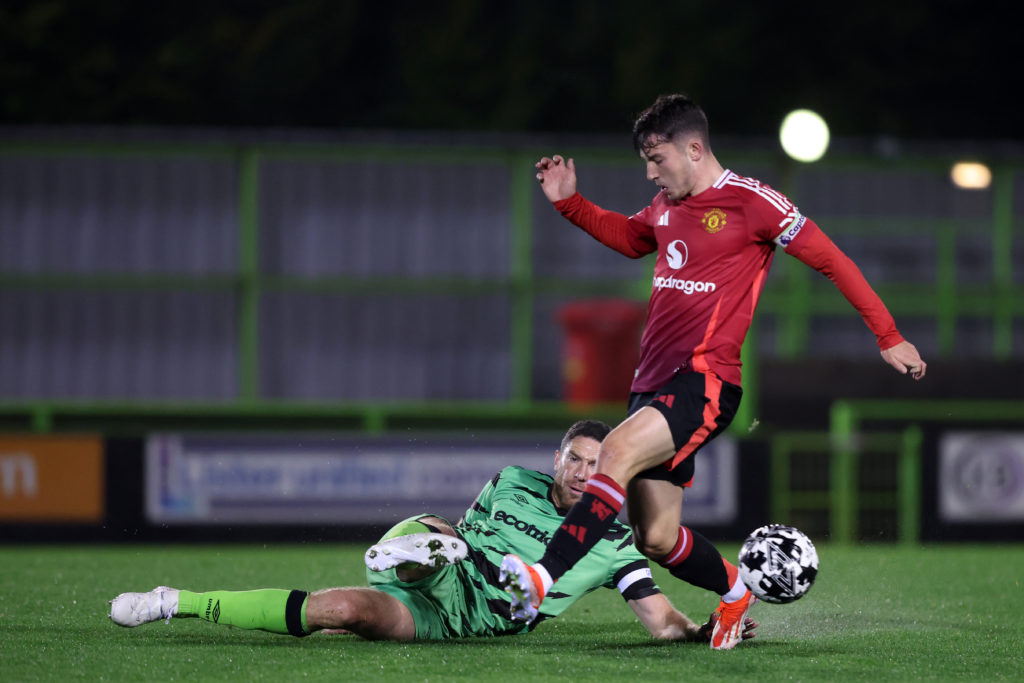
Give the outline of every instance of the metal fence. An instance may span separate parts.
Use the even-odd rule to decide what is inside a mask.
[[[0,141],[0,400],[11,402],[123,400],[137,401],[318,402],[494,402],[520,406],[561,397],[560,339],[556,313],[565,302],[596,296],[647,297],[651,264],[622,258],[567,224],[552,210],[533,181],[532,163],[546,149],[531,140],[486,144],[447,140],[409,143],[235,141],[85,141],[51,131],[48,138],[10,135]],[[999,160],[990,190],[958,191],[947,178],[954,154],[904,154],[888,159],[838,151],[817,165],[791,165],[769,152],[734,142],[717,151],[726,166],[781,188],[856,261],[886,301],[902,329],[929,357],[972,356],[1005,360],[1024,356],[1024,243],[1019,233],[1024,162]],[[758,362],[809,356],[859,356],[872,350],[873,337],[830,283],[794,260],[778,256],[745,354],[747,387],[756,388]],[[575,142],[562,152],[576,156],[582,192],[602,205],[629,214],[645,205],[653,194],[635,157],[626,148]]]

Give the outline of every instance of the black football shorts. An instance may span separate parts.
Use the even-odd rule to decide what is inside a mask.
[[[722,380],[713,373],[687,372],[677,374],[658,391],[630,394],[628,410],[630,416],[644,406],[653,407],[663,414],[669,426],[677,452],[671,459],[638,474],[640,478],[666,480],[683,487],[691,486],[694,473],[694,453],[729,426],[738,409],[742,394],[741,387]]]

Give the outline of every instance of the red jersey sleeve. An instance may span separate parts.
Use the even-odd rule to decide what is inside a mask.
[[[841,251],[813,221],[801,216],[802,223],[797,227],[797,231],[785,246],[785,251],[828,277],[860,314],[871,331],[875,334],[879,348],[884,351],[905,340],[898,331],[892,316],[852,260]]]
[[[570,197],[554,203],[555,207],[564,217],[603,244],[631,258],[639,258],[658,250],[652,227],[635,218],[627,217],[619,213],[603,209],[577,193]]]

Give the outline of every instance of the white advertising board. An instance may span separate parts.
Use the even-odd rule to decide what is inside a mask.
[[[417,513],[430,512],[456,521],[493,476],[505,466],[518,465],[551,473],[560,435],[472,439],[433,436],[410,439],[374,439],[345,436],[151,434],[146,441],[146,512],[151,522],[170,524],[387,524]],[[729,523],[737,513],[737,443],[722,436],[699,453],[694,486],[684,495],[684,518],[690,523]]]
[[[947,432],[940,437],[938,492],[940,518],[947,522],[1024,522],[1024,432]]]

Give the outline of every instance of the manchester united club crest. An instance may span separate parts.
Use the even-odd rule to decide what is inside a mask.
[[[727,220],[727,215],[722,209],[714,208],[705,213],[701,222],[705,230],[710,234],[715,234],[725,227]]]

